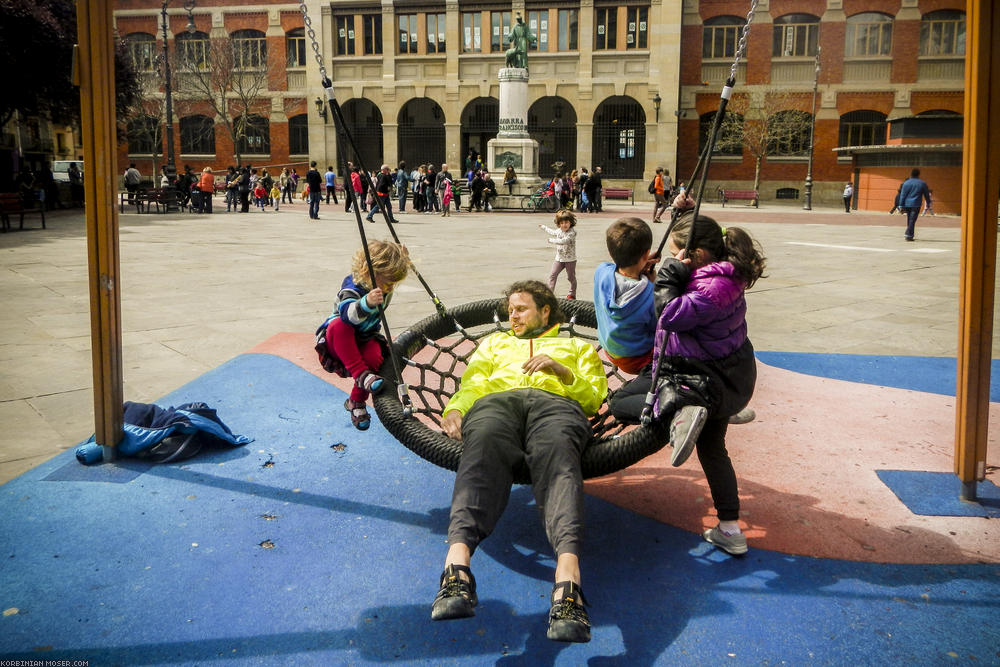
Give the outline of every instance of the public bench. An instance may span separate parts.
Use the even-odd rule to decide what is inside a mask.
[[[179,198],[179,194],[175,188],[167,188],[159,188],[150,190],[145,193],[145,198],[144,205],[146,212],[150,212],[154,206],[157,213],[163,212],[180,211]]]
[[[23,229],[24,218],[25,214],[36,213],[40,215],[42,226],[42,230],[46,228],[45,218],[43,204],[37,201],[33,206],[26,206],[22,197],[19,193],[0,193],[0,224],[4,233],[11,228],[10,223],[10,217],[13,215],[19,215],[19,229]]]
[[[633,205],[634,203],[634,192],[633,188],[621,187],[603,187],[602,192],[602,197],[605,199],[629,199]]]
[[[119,193],[120,197],[119,208],[120,212],[124,212],[125,206],[135,206],[138,213],[142,213],[147,199],[147,190],[138,190],[133,194],[126,191]]]
[[[728,201],[743,200],[750,202],[754,207],[758,207],[759,197],[757,190],[746,190],[724,189],[720,189],[721,201],[723,208]]]

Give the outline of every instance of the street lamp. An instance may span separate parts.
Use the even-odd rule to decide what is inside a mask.
[[[658,124],[659,118],[659,112],[662,100],[657,91],[652,100],[654,106],[655,114],[655,119]]]
[[[166,174],[169,182],[175,182],[176,170],[173,135],[173,118],[171,80],[168,51],[168,22],[167,7],[170,0],[163,0],[161,8],[163,43],[164,79],[166,127],[167,155],[167,165]],[[193,20],[193,10],[195,6],[195,0],[185,0],[184,6],[188,14],[188,24],[186,29],[189,34],[193,34],[197,29]]]
[[[317,96],[315,103],[317,110],[318,115],[322,118],[324,122],[327,120],[328,114],[325,101],[321,98]]]
[[[818,45],[815,61],[815,69],[814,84],[812,102],[812,111],[810,131],[808,164],[805,182],[805,197],[803,206],[804,210],[813,210],[811,205],[813,182],[812,174],[814,147],[814,139],[816,120],[816,105],[818,85],[818,78],[820,70],[820,54],[821,50]]]

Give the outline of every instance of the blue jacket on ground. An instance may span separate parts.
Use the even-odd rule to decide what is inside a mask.
[[[647,280],[640,294],[620,305],[616,296],[616,267],[614,263],[604,262],[595,270],[594,285],[594,299],[599,341],[602,347],[614,357],[634,357],[648,354],[653,346],[657,317],[654,302],[654,284]]]

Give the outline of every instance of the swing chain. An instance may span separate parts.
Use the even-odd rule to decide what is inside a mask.
[[[323,80],[329,80],[318,41],[306,6],[305,0],[300,0],[300,10],[303,16],[305,28],[308,36],[311,42],[311,46],[316,60],[318,64]]]
[[[735,80],[739,62],[746,50],[748,38],[753,18],[756,11],[758,0],[752,0],[751,5],[746,17],[746,21],[741,33],[736,50],[734,60],[731,66],[730,76],[730,80]]]

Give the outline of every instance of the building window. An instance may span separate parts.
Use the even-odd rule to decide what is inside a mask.
[[[209,66],[210,43],[208,34],[203,32],[183,33],[176,36],[176,50],[180,68],[184,70],[207,70]]]
[[[772,55],[777,57],[804,56],[815,56],[817,52],[819,23],[819,18],[806,14],[788,14],[774,20],[773,33],[773,46]]]
[[[500,52],[505,51],[509,40],[511,29],[511,11],[492,11],[491,16],[491,52]]]
[[[256,30],[249,29],[232,32],[231,36],[235,70],[254,70],[265,69],[267,62],[267,46],[264,33]]]
[[[398,28],[398,54],[416,54],[418,51],[417,14],[401,14],[397,16]]]
[[[924,15],[921,20],[920,51],[920,56],[965,56],[965,13],[960,11],[946,10],[931,12]]]
[[[735,57],[737,46],[745,24],[745,19],[734,16],[720,16],[705,20],[703,30],[702,55],[703,59],[731,59]]]
[[[308,130],[308,117],[306,113],[288,118],[289,146],[289,155],[308,155],[309,151]]]
[[[426,18],[427,28],[427,53],[446,53],[446,14],[442,13],[436,14],[427,14]]]
[[[617,39],[617,7],[599,7],[594,9],[595,15],[595,41],[594,46],[595,50],[612,50],[616,49]]]
[[[812,118],[810,113],[796,110],[785,110],[776,113],[768,118],[768,156],[807,156],[810,145],[810,132],[812,125]]]
[[[528,47],[528,51],[535,50],[543,52],[548,52],[548,33],[549,23],[547,9],[540,11],[529,11],[527,23],[531,34],[535,35],[537,41],[532,45],[529,40]]]
[[[306,66],[306,45],[304,28],[297,28],[286,33],[287,58],[286,65],[287,68]]]
[[[848,17],[846,24],[845,57],[887,56],[891,55],[892,31],[892,18],[884,13],[867,12]]]
[[[126,40],[128,45],[128,50],[131,56],[134,68],[138,72],[153,72],[156,61],[156,44],[154,35],[144,33],[132,33],[126,36]]]
[[[626,48],[629,49],[637,48],[644,49],[648,47],[648,7],[627,7],[627,14]]]
[[[159,153],[162,148],[162,127],[159,118],[152,116],[141,116],[128,122],[127,127],[128,153],[133,154],[153,155]],[[64,135],[58,134],[59,139],[64,139]]]
[[[579,13],[577,9],[560,9],[558,12],[558,51],[574,51],[578,49],[578,15]]]
[[[212,119],[202,115],[196,115],[180,118],[181,152],[185,154],[215,154],[215,132],[214,123]]]
[[[886,143],[887,116],[877,111],[865,110],[859,110],[846,113],[840,117],[838,146],[853,146],[882,145]]]
[[[242,131],[237,142],[238,151],[241,155],[248,154],[258,154],[265,155],[270,153],[269,134],[269,123],[268,119],[258,115],[247,115],[242,125]]]
[[[364,43],[364,55],[378,55],[383,53],[382,38],[382,18],[381,14],[366,14],[362,16]]]
[[[353,14],[348,16],[336,16],[336,25],[337,55],[355,55],[355,23]]]
[[[463,47],[463,52],[472,53],[476,53],[481,52],[481,12],[465,12],[461,14]]]

